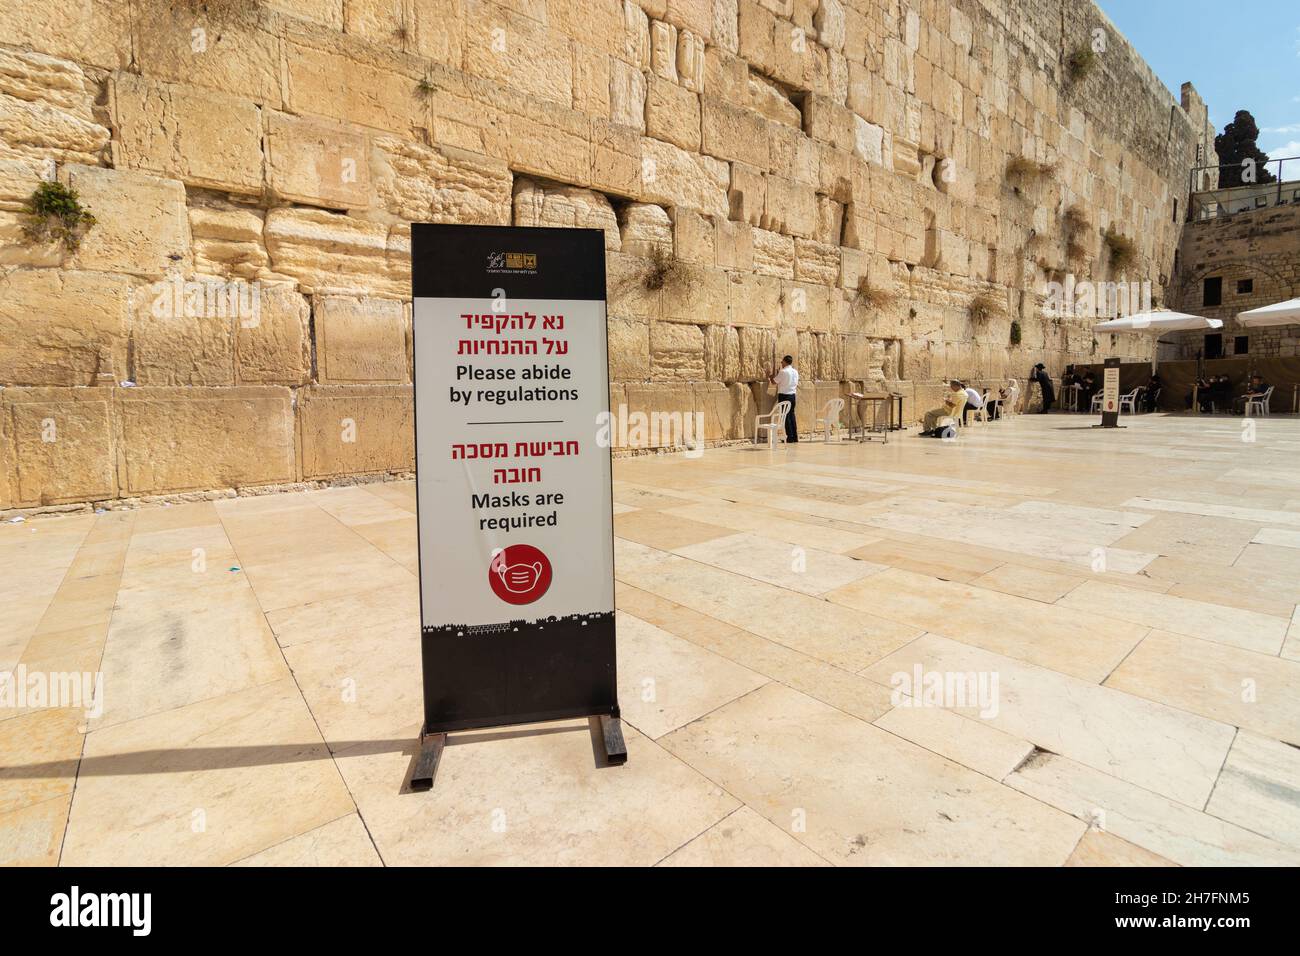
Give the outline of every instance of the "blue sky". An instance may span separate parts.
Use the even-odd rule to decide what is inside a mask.
[[[1098,4],[1176,96],[1182,83],[1190,79],[1209,106],[1211,119],[1219,132],[1238,109],[1250,110],[1261,130],[1258,145],[1273,158],[1300,156],[1300,4],[1293,0],[1238,0],[1231,2],[1204,0],[1097,0]],[[1289,163],[1285,174],[1291,179],[1293,165]]]

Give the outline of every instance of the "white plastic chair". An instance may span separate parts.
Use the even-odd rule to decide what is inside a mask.
[[[1092,396],[1091,403],[1091,407],[1090,412],[1095,413],[1101,411],[1104,398],[1103,393],[1099,391]]]
[[[1137,414],[1137,402],[1142,390],[1141,387],[1139,387],[1120,397],[1119,410],[1121,414],[1126,410],[1132,414]]]
[[[771,413],[756,416],[754,438],[755,444],[759,443],[759,434],[762,430],[767,432],[768,446],[773,448],[778,440],[785,441],[785,420],[790,411],[791,405],[790,401],[780,401],[775,404]]]
[[[815,423],[815,429],[824,431],[826,443],[830,443],[834,433],[838,432],[840,425],[840,416],[845,406],[845,400],[841,398],[836,398],[828,401],[817,417]]]
[[[1270,386],[1261,398],[1248,400],[1245,404],[1244,414],[1248,416],[1252,415],[1252,408],[1262,416],[1267,417],[1270,413],[1270,402],[1274,387]]]
[[[988,408],[990,397],[990,393],[988,389],[982,391],[982,404],[977,408],[973,408],[971,417],[976,423],[987,424],[990,420],[988,412]]]
[[[1003,414],[1008,417],[1019,414],[1019,409],[1018,405],[1020,396],[1020,388],[1016,379],[1009,379],[1009,392],[1007,400],[1003,404]]]

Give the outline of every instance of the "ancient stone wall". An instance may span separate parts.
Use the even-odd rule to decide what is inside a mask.
[[[1204,115],[1189,116],[1091,2],[1077,0],[47,0],[7,0],[0,13],[0,509],[397,473],[412,467],[409,236],[410,221],[582,225],[606,230],[614,410],[706,412],[707,440],[740,439],[770,401],[763,374],[782,353],[795,354],[805,381],[798,415],[807,426],[821,404],[851,388],[887,383],[904,394],[909,419],[934,402],[945,377],[988,383],[1094,356],[1093,319],[1043,317],[1043,283],[1054,277],[1150,279],[1161,299],[1181,229],[1174,213],[1205,130]],[[98,221],[76,250],[24,237],[22,206],[43,178],[73,186]],[[1137,244],[1133,263],[1114,270],[1103,233],[1111,227]]]
[[[1246,336],[1247,354],[1272,357],[1300,355],[1300,325],[1245,329],[1234,318],[1240,312],[1300,297],[1300,205],[1282,205],[1186,224],[1179,251],[1179,265],[1170,306],[1180,311],[1223,320],[1223,356],[1238,354],[1236,337]],[[1190,333],[1178,337],[1179,357],[1193,359],[1204,346],[1204,335]],[[1205,305],[1206,280],[1219,279],[1220,301],[1218,306]]]

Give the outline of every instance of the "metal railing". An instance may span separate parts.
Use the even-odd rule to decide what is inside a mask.
[[[1219,186],[1217,177],[1212,185],[1207,184],[1208,173],[1221,174],[1223,170],[1244,171],[1246,167],[1239,164],[1206,165],[1193,167],[1189,173],[1189,188],[1186,221],[1195,221],[1218,218],[1257,209],[1300,203],[1300,157],[1284,157],[1269,160],[1254,167],[1253,176],[1260,177],[1261,171],[1268,172],[1276,178],[1273,182],[1255,182],[1229,186]],[[1285,179],[1288,172],[1294,177],[1289,180]]]

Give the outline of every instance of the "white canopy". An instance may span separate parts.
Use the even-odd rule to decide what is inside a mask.
[[[1170,311],[1150,311],[1136,314],[1099,323],[1093,327],[1093,332],[1110,333],[1121,333],[1142,332],[1157,334],[1174,331],[1219,329],[1224,326],[1221,320]]]
[[[1237,317],[1239,324],[1244,327],[1252,328],[1256,327],[1300,324],[1300,297],[1247,311],[1239,313]]]

